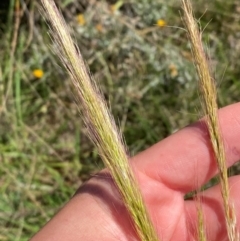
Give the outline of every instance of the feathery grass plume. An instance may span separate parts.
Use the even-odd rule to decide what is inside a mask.
[[[90,137],[96,146],[106,166],[109,170],[122,196],[123,201],[131,216],[137,233],[139,237],[142,241],[158,241],[157,235],[149,217],[140,192],[129,164],[125,149],[114,122],[106,107],[100,92],[91,78],[80,52],[78,48],[74,43],[71,37],[66,24],[62,16],[59,12],[53,0],[42,0],[42,2],[46,16],[49,21],[51,28],[51,36],[57,45],[57,49],[58,55],[70,76],[76,95],[76,100],[83,110],[84,120],[89,132]]]
[[[221,188],[221,192],[223,200],[226,224],[228,235],[230,241],[235,241],[239,240],[239,235],[236,226],[236,216],[235,211],[233,205],[230,200],[229,187],[227,171],[225,151],[223,141],[221,135],[218,117],[217,95],[216,90],[215,82],[211,70],[210,65],[205,54],[201,39],[201,34],[199,30],[196,22],[193,15],[192,6],[189,0],[181,0],[183,8],[184,14],[184,19],[188,32],[189,37],[192,45],[192,52],[195,62],[195,64],[199,78],[199,84],[202,96],[203,108],[204,112],[207,117],[207,124],[212,146],[218,166],[220,183]]]

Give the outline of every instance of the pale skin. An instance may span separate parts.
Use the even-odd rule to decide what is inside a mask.
[[[179,241],[192,240],[196,237],[197,217],[196,209],[197,205],[196,199],[184,200],[184,195],[206,183],[209,179],[217,174],[217,169],[206,129],[202,120],[192,125],[188,126],[137,155],[130,160],[150,215],[159,236],[159,240],[166,241]],[[133,226],[116,188],[112,180],[106,171],[102,171],[83,185],[69,202],[33,237],[30,241],[73,241],[77,240],[90,241],[102,240],[107,241],[126,241],[139,240],[134,231]],[[203,194],[202,204],[208,240],[215,241],[227,241],[224,213],[221,198],[220,186],[218,185],[207,189]],[[231,166],[240,159],[240,103],[223,108],[219,111],[219,115],[227,158],[227,165]],[[236,176],[229,179],[231,199],[235,207],[237,220],[240,220],[240,177]]]

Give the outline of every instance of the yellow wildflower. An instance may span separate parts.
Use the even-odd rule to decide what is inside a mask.
[[[110,5],[110,10],[113,14],[116,10],[115,4],[111,4],[113,5]]]
[[[116,12],[119,8],[120,9],[124,2],[121,0],[118,1],[114,4],[110,5],[110,9],[112,13]]]
[[[169,68],[170,72],[170,76],[173,78],[174,78],[178,75],[178,71],[177,67],[173,64],[170,64],[168,68]]]
[[[44,73],[43,70],[39,69],[35,69],[35,71],[34,69],[32,73],[34,77],[39,79],[43,77]]]
[[[102,33],[103,31],[103,25],[99,23],[99,25],[98,23],[95,27],[97,31]]]
[[[166,21],[162,19],[159,19],[157,22],[157,26],[161,27],[165,27],[166,25]]]
[[[80,25],[84,26],[82,25],[85,25],[86,22],[83,14],[78,14],[77,17],[77,21]]]

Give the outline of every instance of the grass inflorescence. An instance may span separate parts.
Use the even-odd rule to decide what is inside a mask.
[[[121,137],[111,116],[95,83],[91,77],[89,72],[83,61],[81,53],[71,37],[65,22],[58,10],[53,0],[42,0],[42,2],[46,15],[51,27],[51,36],[56,45],[58,55],[71,78],[72,83],[77,104],[81,110],[84,121],[88,129],[88,133],[92,141],[97,147],[98,151],[101,156],[103,161],[110,172],[122,196],[125,205],[130,214],[139,238],[143,241],[157,241],[158,239],[155,231],[147,212],[143,199],[139,190],[129,163],[125,148]]]
[[[199,86],[200,90],[203,109],[205,115],[210,138],[212,146],[215,156],[218,167],[219,172],[219,176],[224,207],[225,212],[226,224],[228,235],[230,241],[235,241],[239,240],[238,232],[236,226],[236,215],[233,204],[231,203],[230,196],[229,192],[230,192],[228,181],[228,171],[226,161],[225,149],[222,138],[220,128],[218,117],[218,108],[217,99],[216,82],[214,78],[213,73],[211,69],[211,63],[209,62],[205,53],[201,37],[201,34],[198,27],[197,22],[194,18],[192,7],[190,0],[182,0],[183,9],[184,13],[184,19],[188,33],[192,46],[192,52],[195,64],[199,79]],[[201,214],[200,219],[202,220]]]

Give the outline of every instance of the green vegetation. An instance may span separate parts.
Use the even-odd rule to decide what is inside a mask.
[[[102,163],[87,136],[72,95],[71,85],[65,72],[48,47],[51,42],[47,33],[47,27],[39,12],[40,4],[34,1],[9,0],[9,6],[3,6],[0,18],[1,51],[0,56],[0,165],[0,240],[26,240],[42,226],[74,193],[79,185],[102,167]],[[197,119],[201,116],[196,77],[189,46],[180,13],[180,1],[175,0],[167,1],[134,0],[118,1],[84,1],[62,0],[57,1],[87,62],[94,77],[107,100],[115,118],[122,130],[130,153],[133,155]],[[219,104],[223,106],[238,100],[240,84],[238,80],[240,67],[239,22],[240,3],[236,0],[217,0],[213,1],[199,0],[195,5],[195,14],[204,30],[204,38],[218,82]]]

